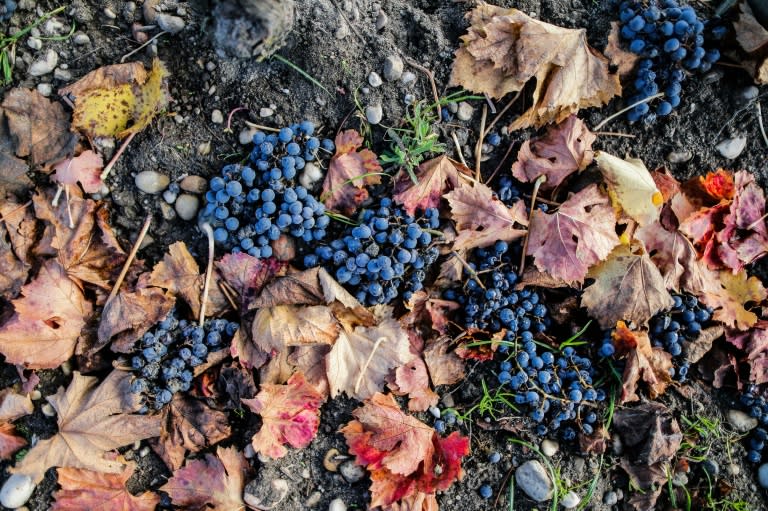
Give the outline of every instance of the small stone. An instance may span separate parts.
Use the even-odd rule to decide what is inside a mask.
[[[241,145],[247,145],[251,143],[254,135],[257,131],[256,128],[252,128],[248,127],[241,130],[238,136],[238,140]]]
[[[740,472],[740,467],[737,463],[732,463],[728,465],[727,470],[729,474],[729,475],[734,476],[738,475]]]
[[[79,33],[74,35],[73,40],[74,44],[77,45],[82,46],[90,43],[90,38],[87,34],[81,33]]]
[[[373,71],[371,72],[370,72],[367,79],[369,84],[373,87],[375,88],[381,86],[383,83],[383,81],[379,74],[374,71]]]
[[[204,141],[206,142],[201,142],[197,147],[197,154],[201,156],[207,156],[211,151],[211,141]]]
[[[450,101],[446,106],[449,112],[453,114],[456,114],[458,110],[458,105],[456,102]]]
[[[149,454],[151,450],[149,446],[143,446],[139,451],[139,456],[143,458],[144,457],[145,457]]]
[[[469,104],[465,102],[460,102],[458,105],[457,118],[462,121],[469,121],[472,117],[474,112],[474,108]]]
[[[759,93],[759,89],[754,85],[750,85],[740,90],[738,94],[738,97],[741,103],[746,104],[750,103],[758,97]]]
[[[307,509],[315,506],[319,503],[322,498],[322,493],[319,491],[314,491],[305,501],[304,505]]]
[[[246,459],[253,459],[256,455],[255,451],[252,444],[250,443],[245,446],[245,447],[243,451],[243,454]]]
[[[723,72],[718,69],[713,69],[705,74],[702,79],[705,84],[710,84],[719,81],[723,76]]]
[[[144,171],[137,174],[135,178],[135,184],[140,191],[150,194],[156,194],[164,190],[168,185],[170,181],[169,177],[156,171]]]
[[[170,189],[166,189],[163,193],[162,195],[164,200],[169,204],[173,204],[177,199],[178,195],[178,193],[176,193]]]
[[[215,70],[217,66],[217,64],[216,63],[212,61],[208,61],[205,65],[205,69],[209,72],[211,72]]]
[[[537,502],[542,502],[551,498],[553,490],[553,485],[545,469],[538,460],[529,460],[516,469],[515,474],[515,480],[518,486],[532,499]]]
[[[255,509],[275,509],[279,503],[283,501],[288,494],[289,490],[289,484],[287,480],[283,479],[275,479],[269,482],[256,480],[252,481],[246,485],[243,497],[245,503]]]
[[[415,82],[416,80],[416,76],[413,72],[407,71],[405,71],[401,77],[400,81],[404,85],[409,85]]]
[[[570,509],[574,508],[579,505],[581,499],[578,494],[573,491],[568,491],[562,498],[561,503],[562,507],[566,509]]]
[[[159,205],[163,218],[168,221],[172,221],[176,218],[177,214],[172,206],[165,202],[160,202]]]
[[[734,138],[724,140],[717,144],[716,148],[722,156],[728,159],[734,159],[739,156],[746,146],[747,141],[747,137],[736,137]]]
[[[52,88],[52,84],[48,83],[41,83],[37,85],[36,90],[43,96],[47,97],[51,95],[53,91]]]
[[[348,26],[346,22],[342,22],[339,27],[335,30],[334,37],[338,40],[342,40],[344,39],[349,35],[350,31]]]
[[[672,480],[672,484],[679,487],[684,487],[688,484],[689,480],[688,476],[682,472],[676,472],[673,476]]]
[[[260,109],[259,113],[260,117],[265,118],[272,117],[270,116],[274,115],[274,111],[272,108],[264,107]]]
[[[41,76],[52,72],[56,67],[58,63],[58,55],[54,50],[50,49],[45,52],[45,53],[41,59],[36,60],[29,66],[28,73],[32,76]]]
[[[181,219],[187,221],[194,219],[196,217],[200,202],[199,198],[197,196],[189,194],[181,194],[176,199],[174,205],[176,212]]]
[[[618,495],[613,491],[609,491],[604,494],[603,499],[603,503],[608,506],[612,506],[617,504],[619,499],[618,500]]]
[[[671,163],[684,163],[691,160],[693,156],[692,152],[687,150],[681,149],[677,149],[668,153],[666,157],[667,161]]]
[[[381,30],[387,25],[389,21],[389,17],[387,15],[384,11],[380,10],[377,15],[375,22],[375,27],[377,31]]]
[[[404,65],[402,59],[397,55],[391,55],[385,59],[383,70],[383,74],[385,79],[389,81],[395,81],[401,78],[403,73]]]
[[[36,51],[41,49],[42,47],[42,41],[39,39],[35,37],[29,37],[27,41],[27,46],[32,49]]]
[[[416,97],[415,95],[411,93],[406,93],[403,100],[406,105],[410,105],[414,103],[416,101]]]
[[[365,110],[365,115],[368,122],[373,125],[376,125],[380,123],[383,117],[383,109],[381,104],[377,103],[372,105],[367,106]]]
[[[745,433],[757,427],[758,423],[758,419],[751,416],[740,410],[734,409],[730,409],[727,413],[728,422],[732,425],[737,432],[741,433]]]
[[[201,176],[189,175],[182,179],[179,184],[181,189],[188,192],[200,194],[205,192],[207,188],[207,180]]]
[[[70,81],[72,78],[72,73],[68,70],[67,70],[60,68],[56,68],[54,71],[54,79],[60,80],[63,81]]]
[[[702,463],[702,469],[709,475],[711,479],[715,479],[719,474],[719,467],[718,463],[714,460],[710,458],[706,460]]]
[[[357,464],[352,460],[349,460],[344,462],[339,465],[339,471],[344,479],[351,484],[355,483],[363,479],[366,474],[366,470],[361,466]]]
[[[558,442],[550,439],[546,439],[542,441],[540,448],[543,454],[547,456],[547,457],[551,457],[558,452],[559,448]]]
[[[160,2],[162,0],[145,0],[142,6],[142,13],[145,20],[149,23],[154,23],[158,13],[156,7]]]
[[[768,463],[764,463],[759,467],[758,472],[758,481],[761,487],[768,489]]]
[[[40,400],[42,397],[41,391],[36,389],[30,393],[30,399],[34,401]]]
[[[339,498],[336,498],[330,502],[328,509],[328,511],[346,511],[347,507],[343,500]]]
[[[111,19],[115,19],[117,18],[117,14],[110,8],[106,6],[103,10],[104,15],[108,18]]]
[[[6,508],[15,509],[20,507],[28,501],[34,491],[35,485],[30,476],[19,473],[17,474],[12,474],[5,482],[0,490],[0,504]]]
[[[184,29],[185,23],[183,19],[177,16],[160,13],[156,15],[155,21],[160,28],[164,31],[175,34],[179,32]]]
[[[212,112],[211,117],[211,121],[215,124],[220,124],[224,122],[224,117],[222,112],[218,109],[214,109]]]
[[[440,418],[441,417],[441,413],[440,409],[436,406],[429,406],[428,410],[432,416],[436,418]]]
[[[50,403],[46,403],[42,405],[41,410],[44,415],[48,417],[52,417],[56,415],[56,411]]]

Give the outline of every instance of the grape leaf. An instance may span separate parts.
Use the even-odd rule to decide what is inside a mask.
[[[0,391],[0,421],[13,421],[23,416],[30,414],[34,411],[34,407],[29,396],[16,393],[11,388],[7,388]]]
[[[416,211],[439,207],[443,194],[459,186],[460,174],[471,175],[471,171],[465,166],[443,155],[420,164],[416,173],[417,183],[415,183],[407,173],[400,173],[395,185],[393,198],[395,202],[402,205],[408,215],[414,215]]]
[[[710,289],[701,296],[701,300],[709,306],[716,309],[713,316],[714,320],[722,322],[726,325],[740,330],[747,330],[757,322],[758,318],[755,313],[746,309],[747,304],[752,303],[759,306],[766,298],[766,290],[756,276],[748,277],[746,271],[742,270],[735,274],[725,270],[720,272],[720,286],[716,289]]]
[[[452,347],[452,339],[447,336],[442,336],[435,339],[431,339],[426,342],[426,346],[423,353],[425,362],[428,368],[431,380],[434,385],[451,385],[463,380],[465,376],[465,364],[456,354]]]
[[[380,176],[376,174],[382,172],[382,167],[378,162],[376,154],[368,148],[361,148],[364,140],[355,130],[347,130],[338,134],[335,140],[336,152],[332,158],[323,184],[321,198],[329,209],[338,211],[348,215],[352,214],[362,202],[368,198],[368,192],[366,186],[380,183]]]
[[[0,421],[0,460],[10,460],[15,453],[27,444],[27,442],[22,436],[17,436],[15,427],[12,423]]]
[[[55,395],[46,398],[57,413],[58,433],[52,437],[38,442],[11,471],[28,475],[36,482],[41,481],[45,472],[49,467],[67,467],[87,469],[101,472],[118,473],[123,469],[123,463],[105,456],[106,452],[142,439],[158,436],[160,432],[160,421],[158,416],[131,414],[140,408],[139,396],[130,392],[131,373],[114,370],[97,386],[98,378],[83,376],[78,372],[74,372],[73,379],[66,391],[62,386]]]
[[[473,185],[463,184],[444,196],[450,204],[453,219],[456,225],[458,235],[454,243],[455,250],[489,246],[499,240],[512,241],[524,236],[525,231],[518,226],[526,226],[528,222],[524,204],[520,201],[516,202],[512,208],[508,207],[498,199],[487,185],[479,183]]]
[[[608,37],[608,41],[605,49],[603,53],[610,59],[610,63],[617,67],[617,74],[623,79],[628,78],[632,73],[638,59],[640,58],[638,54],[628,51],[624,48],[625,44],[621,42],[620,31],[620,23],[616,21],[611,21],[611,30]]]
[[[738,19],[734,23],[734,28],[739,46],[747,53],[748,58],[742,60],[741,64],[753,77],[757,84],[768,84],[768,30],[756,18],[748,2],[739,2],[740,11]]]
[[[512,130],[531,126],[540,127],[551,122],[560,122],[581,108],[603,105],[621,92],[619,77],[609,73],[608,60],[587,44],[586,29],[566,29],[533,19],[516,9],[506,9],[482,3],[467,15],[470,23],[468,34],[462,37],[462,46],[456,51],[449,86],[463,86],[467,90],[499,98],[510,92],[522,90],[528,81],[535,78],[536,87],[533,93],[533,105],[509,126]]]
[[[647,169],[641,160],[633,158],[622,159],[599,150],[595,155],[595,160],[608,186],[615,203],[619,204],[627,215],[641,225],[645,225],[653,222],[659,218],[659,207],[663,202],[663,197]]]
[[[578,170],[583,170],[592,162],[593,154],[591,147],[596,137],[576,115],[572,115],[558,125],[549,127],[545,136],[525,141],[518,152],[517,160],[512,167],[512,174],[519,180],[525,182],[532,182],[542,175],[547,179],[541,184],[541,189],[548,190],[556,188],[567,176]]]
[[[724,228],[719,232],[717,237],[720,244],[718,251],[720,258],[727,267],[736,271],[764,256],[768,251],[768,231],[765,220],[765,197],[763,189],[755,182],[754,176],[745,171],[738,171],[735,176],[735,185],[736,189],[730,209],[730,214],[724,219]]]
[[[248,462],[234,447],[228,448],[217,447],[216,455],[208,453],[203,458],[188,461],[186,466],[174,472],[173,476],[159,489],[168,493],[173,504],[184,509],[203,510],[208,504],[217,510],[238,511],[247,509],[242,498],[244,488],[244,479],[248,466]]]
[[[88,193],[95,193],[100,191],[103,185],[100,175],[103,168],[103,162],[102,157],[90,150],[86,150],[79,155],[75,157],[64,160],[56,164],[53,168],[55,172],[52,179],[57,182],[64,185],[75,185],[79,182],[82,186],[84,191]]]
[[[439,397],[430,387],[429,380],[429,376],[426,365],[422,359],[418,357],[396,369],[394,380],[390,385],[393,391],[399,395],[409,395],[408,407],[409,411],[425,411],[431,406],[437,405]]]
[[[533,256],[536,268],[570,284],[582,282],[591,266],[605,259],[619,242],[615,229],[615,214],[607,198],[601,193],[595,184],[569,197],[553,214],[546,214],[538,210],[534,211],[531,221],[527,254]]]
[[[620,400],[621,404],[641,399],[637,394],[637,386],[640,381],[645,382],[648,387],[649,394],[652,400],[664,393],[667,387],[671,382],[670,370],[672,366],[672,356],[662,348],[652,348],[647,332],[629,330],[623,321],[618,321],[612,334],[613,342],[616,347],[617,356],[626,359],[626,363],[622,379],[622,391]]]
[[[125,84],[130,85],[135,83],[142,84],[146,82],[147,78],[147,73],[142,62],[131,62],[127,63],[102,66],[90,72],[74,83],[63,87],[58,90],[59,96],[72,96],[72,99],[77,99],[90,90],[103,89],[110,89]]]
[[[12,139],[4,111],[0,107],[0,197],[4,197],[14,195],[18,197],[25,197],[33,183],[26,174],[29,169],[26,163],[15,155],[15,143]]]
[[[621,320],[631,321],[636,325],[645,325],[650,318],[658,312],[672,307],[673,301],[671,296],[664,286],[664,280],[661,274],[642,247],[638,245],[629,246],[619,245],[610,255],[607,260],[592,268],[587,276],[595,279],[594,283],[585,289],[582,296],[582,306],[587,308],[590,315],[598,321],[602,328],[610,328]]]
[[[257,258],[243,252],[235,254],[227,254],[215,263],[216,267],[226,282],[236,291],[239,298],[241,314],[252,309],[252,300],[259,294],[266,283],[270,281],[273,277],[283,275],[287,266],[286,262],[271,258]]]
[[[136,342],[159,321],[165,318],[175,305],[176,300],[172,295],[158,288],[140,288],[133,292],[125,291],[119,292],[117,296],[104,306],[101,316],[97,333],[98,342],[93,349],[105,346],[112,338],[111,351],[119,353],[128,353],[134,350]]]
[[[282,305],[273,307],[259,309],[254,318],[252,326],[252,334],[254,341],[258,347],[268,353],[276,353],[284,351],[288,346],[295,346],[321,344],[333,344],[338,336],[341,326],[329,306],[298,306]]]
[[[62,487],[53,494],[55,500],[50,509],[54,511],[65,511],[79,509],[93,511],[153,511],[160,502],[160,496],[153,492],[146,491],[139,495],[135,496],[128,491],[125,485],[135,470],[134,463],[129,463],[121,474],[105,474],[88,470],[69,468],[57,468],[57,482]]]
[[[282,458],[287,454],[285,443],[295,448],[305,448],[316,435],[320,419],[319,410],[324,400],[323,396],[309,384],[301,373],[295,373],[285,385],[263,384],[259,393],[254,399],[243,399],[242,403],[255,413],[260,415],[262,422],[261,428],[253,437],[251,443],[255,451],[273,459]]]
[[[746,332],[727,330],[726,339],[741,349],[746,353],[746,361],[749,367],[749,381],[757,385],[761,385],[768,382],[768,321],[763,320],[759,320]]]
[[[0,223],[0,294],[7,299],[12,299],[17,297],[26,279],[31,266],[16,256],[9,241],[5,240],[8,233],[3,223]]]

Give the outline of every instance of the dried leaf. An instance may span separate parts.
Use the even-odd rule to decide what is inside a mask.
[[[513,207],[509,208],[497,198],[489,187],[481,183],[473,185],[463,184],[445,196],[449,203],[458,234],[454,244],[455,250],[489,246],[499,240],[512,241],[524,236],[526,232],[519,227],[526,226],[528,222],[524,204],[520,201],[516,202]]]
[[[173,504],[182,508],[199,510],[205,509],[207,504],[217,510],[238,511],[247,509],[242,499],[244,485],[244,478],[248,465],[247,461],[234,447],[228,448],[218,447],[215,455],[208,453],[204,458],[188,461],[186,466],[174,472],[173,476],[159,489],[169,494]]]
[[[34,262],[34,258],[31,253],[33,247],[37,241],[37,221],[32,210],[28,204],[21,204],[12,199],[8,199],[4,201],[0,201],[0,214],[8,234],[13,251],[19,260],[30,264]]]
[[[25,281],[26,281],[30,266],[15,255],[10,243],[6,239],[7,232],[4,224],[0,223],[0,295],[8,299],[12,299],[17,297]]]
[[[158,288],[141,288],[133,292],[121,292],[112,300],[104,306],[98,329],[98,344],[93,347],[94,351],[106,345],[112,338],[111,351],[119,353],[128,353],[134,350],[135,341],[139,339],[159,321],[165,318],[175,305],[175,298],[168,293]]]
[[[518,153],[517,160],[512,167],[512,174],[519,180],[525,182],[532,182],[541,176],[545,176],[546,180],[541,184],[541,189],[546,190],[554,189],[568,176],[574,172],[584,170],[592,161],[593,157],[592,144],[596,138],[581,120],[572,114],[563,122],[555,126],[549,127],[545,136],[524,142]]]
[[[642,331],[632,331],[627,328],[623,321],[619,321],[612,335],[614,345],[617,347],[617,353],[625,355],[626,363],[622,379],[622,391],[620,399],[621,404],[641,399],[637,394],[638,383],[642,381],[647,384],[651,400],[662,394],[671,382],[670,370],[672,366],[672,356],[662,348],[652,348],[648,334]]]
[[[408,407],[409,411],[426,411],[429,407],[438,404],[439,396],[430,388],[429,377],[425,363],[421,358],[415,358],[408,363],[396,369],[394,381],[390,386],[399,395],[409,395]]]
[[[527,253],[533,256],[536,267],[557,279],[562,279],[570,284],[582,283],[590,267],[606,258],[620,241],[615,231],[615,216],[606,196],[602,195],[596,185],[592,185],[570,197],[552,214],[546,214],[538,210],[534,212],[531,221]]]
[[[742,330],[746,330],[756,324],[758,318],[756,314],[746,309],[748,304],[760,305],[766,298],[766,290],[759,279],[755,276],[749,277],[744,269],[735,274],[728,271],[720,271],[720,288],[709,290],[700,297],[703,302],[716,310],[713,316],[714,320],[723,322],[727,326]]]
[[[739,5],[740,12],[739,17],[734,23],[734,29],[736,33],[736,38],[741,48],[748,54],[749,58],[742,61],[742,66],[753,75],[755,82],[759,84],[764,84],[768,83],[768,30],[756,19],[752,10],[748,2],[742,1]]]
[[[135,467],[131,464],[127,464],[125,470],[120,474],[104,474],[87,470],[71,468],[57,468],[57,482],[62,487],[54,493],[55,502],[51,506],[51,511],[65,511],[79,509],[93,511],[153,511],[160,502],[160,496],[153,492],[146,491],[137,496],[132,495],[126,488],[125,483],[133,474]]]
[[[581,108],[605,105],[612,97],[621,93],[618,75],[609,74],[607,59],[587,44],[585,29],[565,29],[533,19],[516,9],[506,9],[482,3],[467,15],[471,25],[466,36],[462,36],[462,46],[457,50],[449,85],[459,85],[476,93],[485,93],[494,98],[500,98],[509,92],[522,90],[528,81],[535,78],[536,86],[533,96],[533,106],[511,124],[510,130],[532,126],[539,127],[551,122],[560,122]]]
[[[402,205],[408,215],[414,215],[417,210],[423,211],[429,208],[438,208],[444,193],[457,187],[460,180],[460,174],[471,175],[471,171],[464,165],[445,156],[440,156],[420,164],[416,172],[417,182],[416,184],[407,173],[401,173],[394,186],[394,193],[393,198],[395,202]]]
[[[130,414],[140,409],[139,396],[130,392],[131,373],[114,370],[97,386],[98,378],[83,376],[75,371],[72,381],[66,391],[63,387],[54,395],[46,398],[57,412],[58,433],[52,437],[38,442],[11,471],[29,475],[35,482],[39,482],[49,467],[63,467],[80,468],[102,472],[121,473],[124,464],[105,456],[106,452],[136,441],[160,435],[160,417]]]
[[[151,69],[144,84],[132,86],[134,95],[136,99],[135,108],[133,114],[133,124],[117,135],[122,138],[132,133],[138,133],[148,126],[157,114],[165,109],[170,101],[170,97],[168,93],[166,79],[170,75],[163,63],[159,59],[155,58]]]
[[[330,389],[326,373],[325,359],[330,351],[331,347],[327,345],[313,345],[311,346],[303,346],[293,349],[287,358],[287,363],[291,365],[294,373],[301,372],[305,377],[307,382],[311,385],[320,393],[324,400],[328,398],[330,394]]]
[[[258,368],[265,364],[269,358],[270,354],[258,347],[249,334],[241,326],[235,334],[232,340],[230,350],[231,356],[238,359],[243,366],[249,369],[254,368]]]
[[[328,306],[289,306],[285,305],[259,309],[254,318],[252,326],[252,334],[254,341],[259,348],[269,353],[278,353],[283,351],[289,346],[296,346],[320,344],[333,344],[338,336],[341,326]]]
[[[664,286],[664,279],[645,251],[637,244],[631,248],[625,245],[620,245],[611,254],[607,260],[592,268],[587,276],[595,278],[595,282],[584,290],[582,297],[582,306],[587,308],[590,315],[598,321],[602,328],[610,328],[621,320],[631,321],[636,325],[645,325],[650,318],[658,312],[672,307],[673,301],[671,296]]]
[[[4,198],[8,195],[15,195],[19,197],[25,196],[32,185],[32,182],[26,174],[29,169],[26,163],[15,155],[15,143],[11,136],[9,128],[4,111],[0,107],[0,198]]]
[[[305,379],[301,373],[295,373],[285,385],[262,384],[259,394],[254,399],[243,399],[242,402],[253,412],[260,415],[263,427],[252,437],[252,445],[255,451],[274,459],[284,457],[287,453],[285,443],[295,448],[305,448],[316,435],[320,419],[319,409],[325,399]]]
[[[76,100],[88,91],[96,89],[111,89],[121,85],[144,84],[147,79],[147,73],[142,63],[138,62],[127,63],[102,66],[90,72],[74,83],[59,89],[58,92],[59,96],[67,96],[71,94]]]
[[[52,178],[54,181],[64,185],[75,185],[79,182],[86,193],[94,193],[99,192],[104,184],[101,179],[100,175],[103,168],[103,162],[102,157],[90,150],[88,150],[75,157],[64,160],[56,164],[53,168],[55,172]]]
[[[432,382],[435,386],[440,385],[452,385],[464,379],[465,375],[465,363],[455,353],[451,346],[452,343],[450,337],[444,336],[436,339],[427,341],[424,353],[424,357]]]
[[[29,396],[16,393],[11,388],[7,388],[0,391],[0,421],[13,421],[21,417],[32,413],[34,409],[32,402]]]
[[[0,460],[10,460],[16,452],[27,444],[27,442],[22,436],[17,436],[15,427],[12,423],[0,421]]]
[[[622,208],[624,212],[641,226],[656,221],[659,217],[659,208],[663,202],[663,197],[647,169],[641,160],[633,158],[622,159],[599,150],[595,155],[595,160],[602,173],[614,200]]]
[[[612,65],[617,67],[617,73],[620,78],[624,79],[630,76],[639,57],[636,53],[625,50],[621,41],[620,34],[620,26],[619,22],[613,21],[611,24],[611,30],[608,37],[608,42],[604,51],[605,56],[609,58]]]
[[[338,211],[348,215],[352,214],[363,201],[368,198],[368,192],[366,186],[380,183],[380,175],[370,175],[380,173],[382,169],[374,152],[366,148],[361,148],[364,140],[355,130],[347,130],[338,134],[335,140],[336,152],[332,158],[323,184],[321,196],[327,208]]]
[[[253,309],[251,305],[254,298],[259,294],[266,283],[276,276],[283,275],[287,266],[285,262],[272,258],[263,259],[251,256],[246,253],[242,252],[235,254],[227,254],[214,263],[226,282],[237,292],[240,303],[240,311],[244,312]]]

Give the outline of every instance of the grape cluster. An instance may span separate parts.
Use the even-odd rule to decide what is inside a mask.
[[[368,305],[388,303],[400,296],[407,302],[414,292],[422,289],[428,270],[439,256],[439,251],[432,243],[431,229],[437,229],[440,223],[438,209],[429,208],[418,218],[405,214],[401,208],[395,207],[390,198],[382,198],[378,206],[361,210],[359,225],[347,227],[338,239],[316,246],[313,252],[304,256],[305,267],[324,266],[331,267],[336,280],[349,289],[361,303]]]
[[[648,103],[639,104],[629,111],[628,119],[633,122],[641,120],[651,125],[658,116],[668,116],[680,103],[681,83],[693,72],[707,72],[720,57],[718,49],[705,50],[705,24],[691,6],[680,6],[676,0],[624,0],[619,6],[620,34],[630,51],[642,57],[638,63],[636,76],[633,85],[635,93],[629,97],[628,103],[632,104],[662,91],[665,95],[652,112]]]
[[[200,221],[209,223],[213,227],[215,241],[235,253],[244,252],[256,257],[270,257],[273,252],[271,244],[284,234],[307,243],[324,239],[329,222],[324,205],[313,196],[310,189],[320,171],[314,163],[321,149],[331,153],[334,149],[333,142],[326,139],[322,141],[312,135],[315,127],[307,120],[299,124],[283,128],[276,134],[255,133],[253,139],[255,146],[250,155],[248,165],[226,165],[219,176],[212,178],[205,196],[207,205],[201,210]]]
[[[139,342],[138,352],[131,357],[131,367],[136,374],[131,383],[131,392],[143,395],[146,407],[153,404],[156,409],[161,408],[170,401],[176,392],[189,390],[192,384],[194,368],[202,364],[209,353],[223,349],[228,345],[239,325],[223,319],[214,319],[206,321],[202,327],[197,324],[178,319],[174,310],[167,317],[157,324],[157,328],[145,334]]]
[[[13,0],[4,0],[0,5],[0,22],[9,20],[14,13],[17,7],[17,2]]]
[[[750,385],[740,397],[740,404],[745,407],[750,416],[756,418],[760,425],[752,431],[748,441],[748,448],[747,457],[749,461],[756,464],[761,462],[763,452],[768,441],[768,403],[764,397],[760,395],[756,386]]]

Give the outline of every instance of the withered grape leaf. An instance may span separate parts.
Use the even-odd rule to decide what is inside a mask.
[[[129,463],[121,474],[106,474],[83,469],[69,468],[57,468],[57,482],[62,487],[53,494],[55,501],[51,507],[51,511],[70,511],[75,509],[94,511],[153,511],[160,502],[160,496],[151,491],[146,491],[138,495],[132,495],[124,485],[134,472],[135,464]]]
[[[429,375],[425,363],[420,357],[416,357],[409,362],[399,367],[395,371],[395,375],[394,382],[390,385],[398,395],[409,395],[408,407],[409,411],[425,411],[431,406],[437,405],[439,397],[430,387]]]
[[[612,197],[621,207],[626,214],[640,225],[644,225],[656,221],[659,217],[659,208],[663,202],[663,197],[652,177],[642,161],[634,158],[622,159],[602,151],[596,151],[595,160],[607,183]]]
[[[402,204],[408,215],[414,215],[417,210],[423,211],[428,208],[435,208],[439,207],[443,194],[459,185],[460,174],[466,174],[471,175],[471,171],[465,166],[443,155],[420,164],[416,172],[417,182],[415,184],[407,173],[400,173],[398,180],[395,182],[393,198],[397,204]]]
[[[766,290],[759,279],[754,276],[749,277],[744,269],[735,274],[727,270],[720,271],[720,284],[718,288],[709,290],[701,296],[703,302],[715,309],[713,317],[716,321],[721,321],[727,326],[742,330],[747,330],[757,322],[758,318],[754,312],[746,309],[747,304],[752,303],[756,306],[762,303],[766,298]]]
[[[376,154],[368,148],[362,148],[363,138],[355,130],[347,130],[338,134],[335,140],[336,152],[332,158],[323,184],[321,197],[328,208],[348,215],[353,213],[362,202],[369,197],[366,186],[380,183],[380,177],[378,173],[382,172],[382,167],[378,162]]]
[[[90,150],[86,150],[79,155],[72,158],[68,158],[56,164],[53,168],[55,172],[52,179],[57,182],[64,185],[75,185],[79,182],[82,186],[84,191],[92,194],[100,191],[103,185],[100,175],[103,168],[103,160],[98,154]]]
[[[612,336],[614,344],[617,345],[617,354],[626,361],[622,379],[622,391],[620,399],[621,404],[641,399],[637,394],[638,382],[643,381],[648,387],[649,394],[652,400],[664,393],[667,387],[672,381],[670,370],[672,366],[672,356],[662,348],[652,348],[647,332],[641,331],[632,331],[628,329],[623,321],[618,321]]]

